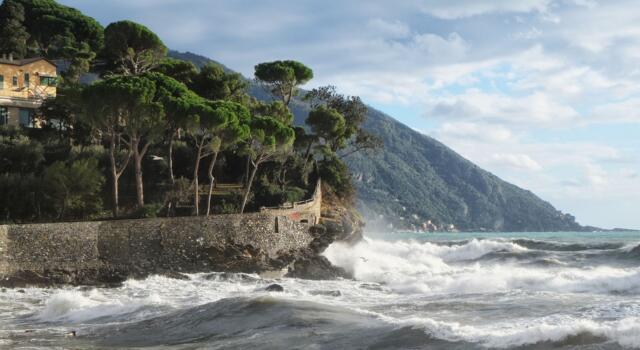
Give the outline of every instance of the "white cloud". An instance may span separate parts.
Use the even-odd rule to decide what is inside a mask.
[[[445,57],[449,60],[457,61],[463,57],[467,51],[468,45],[457,32],[450,33],[446,38],[430,33],[419,34],[414,36],[412,44],[408,47],[409,49],[414,48],[418,50],[419,54],[434,55]]]
[[[556,35],[563,38],[570,44],[596,54],[606,54],[605,50],[615,48],[617,42],[622,43],[631,40],[638,40],[640,36],[640,27],[637,22],[640,18],[640,14],[637,10],[637,1],[617,1],[615,2],[603,2],[589,6],[574,9],[562,15],[566,25],[555,28]]]
[[[542,36],[543,32],[534,26],[529,29],[525,31],[520,31],[513,34],[513,37],[516,39],[527,40],[531,40],[536,39]]]
[[[380,35],[385,38],[404,38],[410,35],[411,31],[408,25],[402,22],[398,21],[388,21],[378,18],[374,18],[376,19],[371,19],[368,23],[368,28],[371,34],[376,35]]]
[[[509,129],[501,125],[480,124],[468,122],[446,122],[437,130],[436,135],[445,138],[454,137],[467,138],[471,138],[488,142],[504,142],[512,139],[514,136]]]
[[[448,119],[480,120],[523,125],[554,126],[575,120],[580,115],[570,106],[564,105],[548,94],[537,92],[527,96],[517,97],[500,94],[488,93],[475,89],[470,89],[461,94],[436,99],[430,105],[426,113],[427,117],[434,117]]]
[[[610,122],[615,121],[640,123],[640,97],[634,97],[621,101],[617,101],[600,105],[594,108],[592,112],[593,119],[602,122]]]
[[[494,13],[518,13],[541,12],[546,12],[551,0],[520,0],[516,1],[506,0],[479,0],[461,1],[439,0],[428,0],[423,3],[422,10],[427,13],[440,18],[447,19],[456,19]]]
[[[538,162],[528,155],[524,154],[510,154],[498,153],[491,156],[490,162],[496,165],[501,166],[507,166],[529,171],[537,171],[542,170],[542,166]]]

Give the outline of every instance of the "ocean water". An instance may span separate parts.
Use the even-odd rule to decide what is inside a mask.
[[[311,281],[294,279],[266,280],[254,275],[221,273],[194,274],[187,280],[176,280],[158,276],[128,281],[120,288],[8,289],[0,293],[0,349],[403,349],[615,349],[640,348],[640,232],[593,233],[369,234],[364,241],[352,247],[335,243],[324,253],[332,262],[352,272],[357,280]],[[268,292],[263,289],[271,283],[280,283],[285,289],[284,293]],[[77,337],[64,336],[73,329]]]

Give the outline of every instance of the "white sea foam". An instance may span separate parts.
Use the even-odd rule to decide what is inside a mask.
[[[518,322],[500,322],[481,326],[473,325],[464,325],[458,322],[445,322],[432,319],[415,317],[402,319],[394,319],[382,316],[386,321],[399,325],[423,328],[425,332],[437,338],[453,341],[463,341],[481,344],[491,348],[508,348],[547,342],[559,342],[571,337],[589,334],[593,337],[605,338],[618,343],[623,346],[634,348],[640,347],[640,317],[630,317],[615,321],[596,322],[592,320],[563,317],[544,319],[527,320]]]
[[[581,253],[563,252],[540,256],[540,250],[527,249],[506,239],[469,240],[444,244],[368,239],[354,246],[334,244],[324,253],[332,262],[353,272],[357,280],[315,281],[293,279],[261,280],[256,276],[194,274],[187,280],[178,280],[157,276],[125,282],[121,288],[88,290],[76,288],[58,290],[33,288],[21,293],[11,291],[0,295],[0,326],[12,324],[3,308],[13,307],[35,324],[26,327],[38,327],[45,321],[44,333],[62,334],[69,326],[88,333],[102,325],[139,321],[229,298],[244,297],[249,299],[268,295],[272,298],[314,302],[352,310],[388,323],[390,327],[409,326],[441,339],[476,343],[491,348],[507,348],[547,342],[600,340],[605,338],[626,347],[640,349],[640,268],[627,265],[603,264],[588,266],[573,263],[566,257],[575,256],[578,260]],[[274,282],[284,286],[285,293],[268,293],[263,288]],[[484,259],[484,255],[499,252],[511,257],[524,254],[516,259]],[[529,260],[543,259],[558,259],[558,264],[531,264]],[[318,291],[340,291],[340,293],[318,293]]]
[[[85,322],[106,317],[113,317],[133,312],[145,306],[156,305],[161,303],[161,298],[155,295],[135,300],[126,297],[114,298],[108,297],[94,289],[91,292],[85,293],[75,290],[66,290],[58,292],[54,294],[46,300],[44,308],[40,310],[36,316],[40,321],[51,322],[57,322],[61,321],[74,323]]]
[[[385,284],[397,292],[416,293],[493,293],[517,290],[526,291],[546,291],[576,293],[586,292],[607,293],[613,292],[626,293],[640,292],[640,269],[603,266],[582,268],[561,266],[554,267],[526,265],[512,263],[478,262],[465,264],[460,262],[477,258],[492,252],[502,251],[524,253],[529,250],[516,244],[501,241],[475,240],[450,246],[419,242],[367,240],[352,246],[344,244],[334,244],[324,253],[329,260],[353,273],[357,279]]]

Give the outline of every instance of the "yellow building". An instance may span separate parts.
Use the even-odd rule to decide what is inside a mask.
[[[0,125],[25,126],[29,127],[34,126],[34,116],[36,111],[45,99],[56,95],[56,85],[57,79],[56,66],[52,61],[42,58],[14,59],[3,55],[0,59]]]

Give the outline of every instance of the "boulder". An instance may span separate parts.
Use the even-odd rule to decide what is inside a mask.
[[[265,288],[265,291],[274,292],[284,292],[284,287],[278,284],[271,284]]]
[[[326,257],[320,255],[310,254],[296,260],[290,267],[286,277],[314,280],[334,280],[340,278],[353,278],[343,268],[332,265]]]

